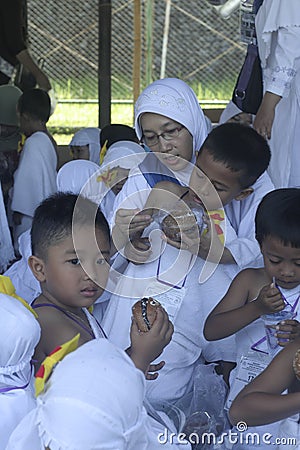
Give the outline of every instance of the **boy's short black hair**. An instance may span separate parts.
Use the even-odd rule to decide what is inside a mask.
[[[271,155],[269,146],[266,140],[252,128],[245,125],[233,123],[226,123],[216,127],[211,131],[202,145],[200,152],[203,148],[208,151],[215,161],[221,162],[232,171],[236,172],[240,172],[240,184],[243,189],[252,185],[268,167]]]
[[[135,131],[133,127],[127,125],[121,124],[110,124],[105,126],[101,129],[100,138],[100,144],[102,148],[103,144],[107,141],[106,145],[107,149],[113,144],[119,141],[124,141],[122,140],[131,141],[138,143],[139,141]]]
[[[280,239],[284,245],[289,245],[295,248],[300,248],[300,188],[284,188],[274,190],[265,195],[258,206],[255,219],[256,238],[260,245],[262,245],[263,241],[267,236],[271,236]]]
[[[108,242],[110,239],[110,232],[108,224],[103,214],[100,210],[97,204],[82,196],[69,193],[58,192],[44,200],[37,208],[34,214],[31,231],[31,240],[32,254],[46,260],[48,248],[57,244],[72,235],[72,230],[74,223],[79,226],[93,226],[107,235]]]
[[[32,118],[36,120],[40,120],[45,123],[47,123],[49,119],[51,110],[51,101],[49,96],[47,92],[41,89],[37,88],[33,88],[26,91],[22,94],[18,101],[17,108],[20,114],[26,113]]]

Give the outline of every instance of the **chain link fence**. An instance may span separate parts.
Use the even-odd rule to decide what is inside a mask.
[[[229,19],[225,20],[204,0],[193,1],[185,0],[141,0],[141,74],[140,85],[141,89],[152,80],[163,77],[179,77],[188,83],[195,91],[202,106],[208,103],[226,102],[230,98],[234,84],[245,54],[245,46],[240,43],[239,28],[239,11],[234,12]],[[63,113],[64,119],[70,127],[97,126],[98,114],[97,110],[98,84],[97,76],[98,64],[98,0],[67,0],[60,2],[53,0],[28,0],[28,28],[31,50],[52,81],[59,104],[70,102],[73,106],[75,112]],[[133,98],[134,58],[134,43],[137,38],[134,34],[134,1],[112,0],[112,63],[112,102],[125,101],[132,102]],[[91,116],[82,108],[89,104],[93,109]],[[60,114],[55,112],[51,122],[59,121]],[[112,122],[121,120],[112,114]]]

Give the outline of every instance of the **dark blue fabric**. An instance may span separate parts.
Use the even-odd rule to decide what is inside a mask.
[[[254,0],[253,7],[253,12],[256,14],[258,11],[263,2],[263,0]]]
[[[156,156],[155,153],[150,152],[145,158],[139,165],[139,168],[151,188],[155,186],[158,182],[163,181],[169,181],[177,184],[181,184],[175,177],[173,173],[164,165],[161,162]]]

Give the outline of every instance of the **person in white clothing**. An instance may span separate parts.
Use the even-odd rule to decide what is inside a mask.
[[[196,155],[207,135],[207,127],[205,118],[195,93],[184,81],[174,78],[168,78],[155,81],[145,88],[137,100],[135,106],[135,132],[149,154],[138,167],[131,170],[128,179],[119,195],[115,205],[116,214],[112,217],[111,224],[114,243],[119,250],[128,242],[128,224],[130,223],[130,234],[144,229],[152,221],[148,215],[136,214],[142,209],[153,186],[159,181],[171,178],[187,186]]]
[[[57,156],[56,144],[52,137],[49,133],[46,125],[49,119],[51,106],[49,95],[44,91],[40,89],[31,89],[22,94],[18,102],[17,106],[20,118],[20,128],[26,137],[25,143],[22,151],[18,167],[14,174],[14,181],[11,208],[13,212],[14,232],[14,245],[17,247],[19,237],[21,233],[30,228],[35,209],[42,200],[56,191],[56,180],[58,159]]]
[[[276,188],[285,187],[300,187],[300,162],[298,145],[300,137],[300,49],[299,45],[300,37],[300,8],[297,0],[264,0],[256,16],[256,29],[259,53],[263,72],[264,94],[262,101],[254,122],[255,129],[269,140],[272,156],[268,171]]]
[[[72,156],[74,160],[79,159],[90,160],[96,164],[100,165],[100,139],[101,129],[94,127],[88,127],[80,130],[75,133],[71,140],[69,144]]]
[[[38,310],[38,320],[41,326],[42,334],[34,355],[37,370],[44,359],[57,347],[72,339],[76,335],[80,332],[79,345],[94,339],[105,338],[106,334],[89,309],[100,296],[105,288],[109,271],[110,249],[110,234],[108,225],[98,205],[84,197],[69,193],[58,192],[43,201],[35,211],[31,232],[32,248],[32,255],[29,259],[29,265],[34,275],[41,285],[41,293],[32,304],[33,309]],[[173,327],[165,311],[160,308],[152,328],[149,333],[139,334],[134,321],[131,330],[131,347],[127,350],[135,364],[151,378],[158,375],[148,374],[148,367],[151,361],[160,355],[163,349],[170,341],[173,331]],[[150,369],[150,372],[162,367],[162,363]]]
[[[262,196],[272,188],[272,184],[264,172],[269,162],[270,154],[268,144],[256,131],[249,127],[237,124],[224,124],[211,131],[200,149],[190,180],[190,188],[169,182],[178,192],[174,191],[173,204],[182,210],[179,200],[192,208],[198,207],[210,214],[213,210],[224,222],[227,215],[229,232],[225,230],[216,239],[212,239],[215,224],[210,226],[205,234],[195,239],[182,232],[181,243],[167,238],[167,245],[161,240],[161,231],[155,219],[144,232],[143,238],[148,240],[151,245],[147,258],[141,265],[130,263],[120,280],[111,298],[103,319],[102,324],[110,339],[116,344],[125,348],[128,343],[127,332],[130,324],[131,308],[136,298],[144,296],[154,297],[164,305],[174,324],[174,338],[163,354],[166,363],[157,381],[147,389],[147,396],[154,403],[163,398],[171,402],[175,402],[191,391],[193,384],[193,373],[202,355],[207,362],[220,361],[236,361],[236,352],[232,338],[221,344],[208,345],[202,334],[205,319],[226,291],[234,274],[250,263],[254,268],[258,262],[260,251],[254,236],[254,218],[256,207]],[[202,277],[206,261],[210,262],[209,249],[216,247],[212,254],[218,254],[219,260],[210,260],[214,268],[208,276]],[[159,192],[151,208],[162,209],[163,195]],[[170,195],[168,208],[173,208]],[[146,203],[145,212],[150,203]],[[153,195],[153,189],[148,198]]]
[[[68,448],[75,450],[140,450],[179,449],[191,450],[191,444],[181,437],[181,444],[177,436],[179,431],[165,413],[162,417],[154,411],[155,419],[143,404],[145,392],[145,381],[143,373],[136,368],[126,353],[106,340],[89,341],[65,357],[55,368],[44,391],[37,397],[37,407],[24,418],[11,437],[5,450],[40,450],[46,448],[50,450],[61,450]],[[168,432],[169,439],[162,445],[164,437]]]
[[[239,109],[232,100],[230,100],[223,111],[222,112],[220,116],[219,123],[220,124],[228,122],[238,123],[247,125],[252,126],[253,121],[253,117],[251,113],[246,113]]]
[[[16,289],[16,293],[24,299],[30,304],[41,292],[40,284],[31,271],[28,264],[28,259],[32,254],[31,247],[30,228],[20,235],[18,241],[18,247],[21,258],[9,267],[3,274],[10,277]],[[86,184],[93,174],[99,170],[99,165],[96,164],[90,161],[82,160],[74,160],[66,163],[61,167],[57,174],[57,190],[61,192],[71,192],[75,194],[79,194],[81,190]],[[94,195],[94,184],[90,191],[86,186],[85,190],[86,196],[92,199],[89,195]]]
[[[33,313],[28,310],[18,299],[12,296],[13,292],[9,283],[9,279],[5,277],[0,277],[0,332],[1,336],[0,343],[0,413],[1,417],[0,426],[0,448],[4,450],[11,434],[19,423],[28,412],[35,408],[35,400],[32,382],[33,380],[33,371],[31,362],[35,348],[40,338],[40,327]],[[9,291],[10,295],[3,293]]]
[[[258,207],[255,220],[257,240],[260,246],[264,262],[263,268],[249,268],[239,272],[231,284],[226,294],[208,317],[204,329],[204,335],[209,340],[218,340],[231,335],[235,336],[237,351],[237,367],[232,373],[230,379],[230,391],[227,406],[229,406],[241,388],[248,383],[249,379],[258,375],[274,356],[286,345],[300,336],[299,312],[300,296],[300,236],[299,231],[300,209],[300,189],[294,188],[287,188],[270,191],[262,200]],[[269,334],[265,328],[263,319],[266,314],[272,315],[281,311],[289,313],[289,319],[278,319],[276,327],[275,341],[270,343],[268,339]],[[261,437],[264,432],[274,434],[275,426],[269,425],[254,431],[258,431]],[[247,443],[235,448],[244,449],[248,448]],[[257,448],[267,448],[268,446],[261,443]]]
[[[100,207],[106,218],[110,222],[111,218],[115,211],[115,206],[114,206],[116,198],[121,191],[128,178],[129,173],[131,169],[136,169],[140,163],[144,160],[146,153],[143,147],[137,143],[132,141],[122,140],[111,144],[103,155],[103,160],[97,177],[98,187],[100,190]],[[98,191],[97,186],[96,189]]]
[[[275,423],[276,429],[275,435],[269,435],[270,444],[277,450],[288,450],[299,449],[300,443],[300,428],[299,424],[300,400],[300,388],[299,384],[300,374],[300,340],[299,338],[290,344],[272,360],[265,370],[247,385],[237,396],[233,402],[229,412],[229,414],[232,424],[236,425],[241,420],[252,426],[259,426],[271,423]]]

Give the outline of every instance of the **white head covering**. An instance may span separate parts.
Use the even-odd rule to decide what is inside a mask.
[[[267,60],[270,54],[273,33],[277,31],[279,28],[284,27],[300,26],[300,9],[299,0],[265,0],[259,9],[255,19],[256,25],[259,53],[262,67],[265,68],[267,64]]]
[[[65,357],[63,361],[57,365],[49,381],[46,391],[38,397],[36,410],[29,414],[16,430],[11,439],[7,449],[35,450],[48,446],[53,450],[64,450],[68,448],[75,450],[151,450],[157,450],[161,448],[148,416],[143,406],[145,383],[145,379],[143,373],[137,369],[125,352],[115,346],[105,339],[90,341]]]
[[[84,128],[75,133],[69,145],[70,146],[82,146],[89,145],[89,160],[99,165],[100,163],[100,134],[101,130],[99,128],[87,127],[89,128]]]
[[[73,160],[66,163],[62,166],[58,172],[57,177],[57,187],[58,191],[67,192],[71,192],[75,194],[79,194],[88,181],[99,169],[99,165],[91,161],[83,160],[79,159],[77,160]]]
[[[166,78],[155,81],[147,87],[143,91],[138,98],[135,105],[135,129],[139,140],[142,136],[142,132],[140,124],[140,117],[144,112],[156,113],[167,117],[178,122],[187,128],[193,137],[193,148],[194,152],[199,150],[207,135],[207,128],[206,121],[195,92],[182,80],[175,78]]]
[[[33,374],[31,362],[35,347],[39,341],[40,335],[40,327],[34,315],[17,299],[8,295],[0,293],[0,418],[0,448],[4,449],[12,432],[20,422],[26,414],[30,412],[35,406],[35,400],[32,388],[32,380]]]
[[[16,290],[16,294],[23,298],[27,302],[31,304],[34,299],[41,293],[41,289],[40,284],[33,274],[28,264],[28,259],[32,254],[31,245],[30,228],[20,235],[18,241],[21,258],[12,265],[4,274],[10,278]]]
[[[104,157],[103,162],[101,166],[100,171],[105,168],[112,168],[118,166],[125,169],[130,169],[140,164],[146,155],[146,153],[141,145],[131,141],[118,141],[110,146],[107,151]]]
[[[7,267],[10,261],[11,261],[15,258],[14,251],[12,243],[11,236],[8,224],[5,206],[4,203],[2,191],[1,182],[0,183],[0,273],[2,273]]]
[[[34,352],[35,347],[39,341],[40,337],[40,327],[38,322],[32,313],[18,300],[8,295],[0,293],[0,388],[11,387],[21,387],[25,385],[30,381],[32,372],[30,363]]]
[[[221,115],[219,120],[219,124],[221,124],[225,123],[229,120],[233,118],[235,116],[243,112],[242,110],[238,108],[232,100],[230,100],[223,111]]]

